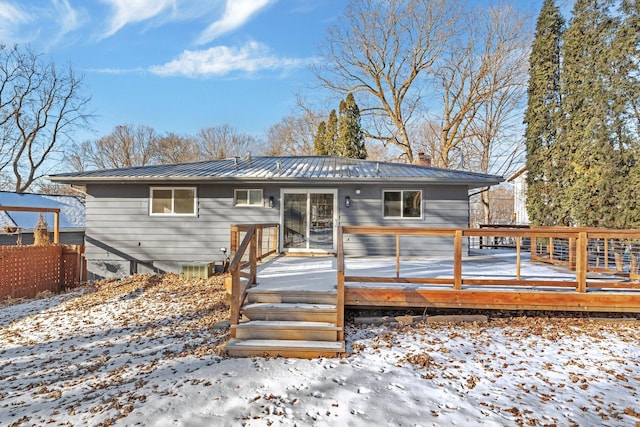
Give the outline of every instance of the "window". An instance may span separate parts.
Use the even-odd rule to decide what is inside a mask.
[[[422,192],[418,190],[402,190],[398,191],[383,191],[383,202],[384,218],[421,218],[422,214],[422,205],[421,201],[422,197]]]
[[[196,216],[196,187],[179,187],[173,188],[161,187],[151,188],[150,205],[150,215],[183,215]]]
[[[263,206],[263,193],[262,189],[236,189],[235,192],[235,206]]]

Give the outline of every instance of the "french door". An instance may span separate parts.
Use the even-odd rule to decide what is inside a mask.
[[[337,216],[336,208],[337,190],[327,189],[315,189],[311,190],[299,189],[282,189],[282,195],[283,207],[281,215],[282,247],[284,251],[335,252],[335,248]]]

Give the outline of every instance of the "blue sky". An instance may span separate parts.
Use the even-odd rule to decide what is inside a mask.
[[[226,124],[261,138],[268,128],[293,111],[296,91],[306,91],[313,81],[309,66],[315,59],[317,48],[324,38],[326,29],[342,12],[346,2],[337,0],[75,0],[0,0],[0,42],[30,44],[34,50],[49,54],[58,65],[70,64],[76,72],[84,74],[87,93],[92,97],[91,108],[96,115],[92,130],[79,138],[92,139],[108,134],[115,126],[127,123],[148,125],[160,132],[192,134],[205,127]]]
[[[204,127],[226,124],[261,138],[269,127],[293,111],[297,91],[308,95],[315,83],[309,67],[316,59],[317,47],[324,39],[327,27],[336,23],[348,2],[344,0],[0,0],[0,42],[28,44],[36,50],[51,55],[58,65],[70,64],[74,70],[84,74],[87,93],[92,97],[91,108],[96,115],[92,131],[79,135],[79,139],[95,139],[110,132],[115,126],[128,123],[147,125],[162,133],[194,134]],[[511,1],[537,16],[542,0],[523,3]]]

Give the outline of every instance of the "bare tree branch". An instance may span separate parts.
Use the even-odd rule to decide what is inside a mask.
[[[391,0],[383,2],[372,0],[354,0],[348,7],[342,23],[333,27],[329,30],[326,42],[321,51],[322,60],[314,72],[324,86],[345,95],[349,92],[359,92],[359,101],[362,105],[361,114],[370,118],[377,133],[371,132],[366,136],[400,148],[405,161],[413,162],[413,153],[409,133],[411,119],[422,106],[422,92],[425,82],[419,78],[432,70],[451,39],[458,29],[456,2],[448,0]]]
[[[86,126],[90,115],[86,112],[89,98],[82,95],[83,84],[82,77],[76,76],[71,68],[61,70],[52,62],[44,62],[42,57],[28,49],[0,45],[0,171],[6,175],[8,170],[11,170],[16,191],[24,192],[42,175],[42,169],[53,154],[69,143],[74,131]]]

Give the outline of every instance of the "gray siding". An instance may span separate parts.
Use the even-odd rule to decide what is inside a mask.
[[[352,186],[341,188],[339,197],[341,225],[390,226],[449,228],[468,227],[469,212],[467,190],[467,186],[408,185],[404,187],[394,184],[386,186]],[[417,219],[383,218],[383,190],[401,190],[399,189],[422,190],[423,218]],[[453,239],[437,237],[408,237],[401,237],[401,256],[452,256]],[[345,254],[354,256],[371,255],[395,255],[395,238],[391,236],[364,236],[350,235],[345,237]],[[351,208],[344,208],[344,199],[348,195],[352,201]],[[360,189],[360,195],[356,194],[356,189]]]
[[[138,272],[159,271],[179,271],[181,263],[221,261],[223,257],[219,247],[229,247],[230,228],[231,224],[258,222],[279,222],[278,209],[265,207],[233,207],[234,188],[261,188],[266,201],[270,196],[279,197],[279,189],[273,186],[245,185],[214,186],[210,185],[197,186],[198,202],[197,217],[174,216],[149,216],[149,185],[89,185],[87,189],[88,195],[86,202],[86,255],[89,271],[93,278],[117,276]]]
[[[195,217],[149,216],[149,184],[91,184],[87,186],[86,213],[86,254],[90,279],[128,275],[132,273],[178,271],[182,263],[221,261],[222,257],[219,247],[229,247],[230,225],[241,223],[278,223],[280,219],[280,188],[333,188],[329,185],[230,184],[196,184],[198,195],[198,211]],[[387,186],[361,184],[341,185],[338,192],[337,206],[340,225],[435,227],[468,227],[468,202],[466,186],[404,185],[391,183]],[[422,190],[423,219],[383,219],[382,190],[395,190],[412,189]],[[346,255],[391,255],[395,253],[395,239],[384,237],[348,236],[345,242]],[[452,254],[452,239],[402,237],[403,255],[420,256]],[[264,207],[233,207],[234,188],[263,189]],[[350,196],[352,203],[350,209],[344,206],[345,196]],[[268,208],[268,197],[274,197],[274,208]]]

